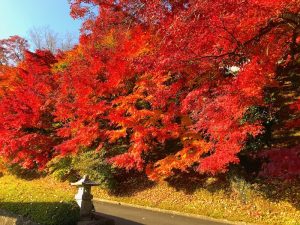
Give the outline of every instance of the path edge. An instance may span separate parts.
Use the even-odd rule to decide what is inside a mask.
[[[147,206],[137,205],[129,203],[116,201],[112,200],[103,199],[99,198],[94,198],[93,201],[99,202],[108,203],[116,205],[121,205],[136,208],[148,210],[156,212],[166,213],[181,216],[190,217],[198,219],[202,219],[214,222],[218,222],[231,225],[260,225],[258,224],[250,223],[238,221],[231,221],[224,219],[218,219],[202,215],[195,214],[182,212],[171,210],[156,208]]]

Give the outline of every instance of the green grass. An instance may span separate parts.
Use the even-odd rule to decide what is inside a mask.
[[[232,181],[228,184],[221,183],[217,180],[213,178],[207,178],[201,185],[196,183],[191,183],[187,190],[180,184],[175,188],[166,183],[162,183],[143,190],[139,190],[126,195],[126,190],[123,190],[122,194],[113,195],[105,190],[97,189],[93,192],[94,197],[152,207],[170,210],[207,216],[220,219],[226,219],[232,221],[240,221],[257,224],[282,225],[300,225],[300,212],[299,208],[300,196],[300,187],[296,185],[289,186],[288,183],[284,190],[276,190],[277,185],[249,184],[241,180]],[[138,186],[142,187],[143,183],[139,182]],[[128,189],[131,184],[127,184]]]
[[[75,202],[73,201],[75,192],[74,188],[69,187],[69,185],[56,182],[49,178],[43,178],[31,180],[25,180],[17,178],[14,176],[6,175],[0,178],[0,208],[27,217],[33,221],[45,225],[74,225],[78,215],[79,215]]]
[[[221,181],[214,178],[200,178],[203,180],[196,180],[187,185],[180,181],[171,183],[165,183],[155,184],[145,180],[133,180],[125,181],[120,192],[112,193],[106,190],[94,187],[92,190],[95,198],[100,198],[134,204],[207,216],[234,221],[240,221],[259,224],[267,224],[274,225],[278,224],[293,225],[300,225],[300,189],[299,184],[278,184],[268,185],[261,183],[249,184],[242,180],[232,180],[228,182]],[[0,208],[31,218],[33,221],[48,225],[62,225],[73,224],[78,213],[74,204],[73,200],[76,188],[70,186],[69,183],[61,183],[54,180],[50,177],[35,179],[30,181],[17,178],[14,176],[6,175],[0,178]]]

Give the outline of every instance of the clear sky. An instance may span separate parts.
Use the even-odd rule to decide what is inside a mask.
[[[69,12],[70,12],[69,5],[67,0],[0,0],[0,39],[7,38],[13,35],[18,35],[27,39],[29,30],[34,27],[44,27],[48,26],[54,31],[63,36],[66,32],[72,33],[78,38],[81,21],[79,20],[74,20],[70,17]]]

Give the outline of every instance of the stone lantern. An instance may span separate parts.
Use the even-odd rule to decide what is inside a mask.
[[[87,175],[86,174],[83,178],[78,181],[70,185],[78,187],[78,191],[76,195],[75,194],[75,199],[80,208],[80,217],[78,223],[77,221],[77,225],[115,225],[114,220],[106,218],[105,218],[100,214],[95,212],[94,206],[92,201],[93,197],[91,193],[91,187],[94,186],[98,186],[101,184],[92,181],[89,179]]]
[[[87,175],[86,174],[83,178],[78,181],[74,183],[71,183],[72,186],[76,186],[78,187],[78,191],[76,195],[75,194],[75,199],[80,208],[80,221],[91,221],[93,217],[94,207],[93,203],[92,202],[93,196],[91,193],[91,187],[94,186],[99,186],[100,184],[94,182],[89,179]]]

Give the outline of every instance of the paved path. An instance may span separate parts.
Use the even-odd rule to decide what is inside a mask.
[[[171,213],[161,212],[129,206],[126,205],[114,204],[97,200],[95,200],[94,203],[96,211],[106,217],[111,218],[115,220],[116,225],[220,225],[231,224],[229,223],[223,223],[215,221],[207,220],[201,218],[184,216],[172,214]]]

